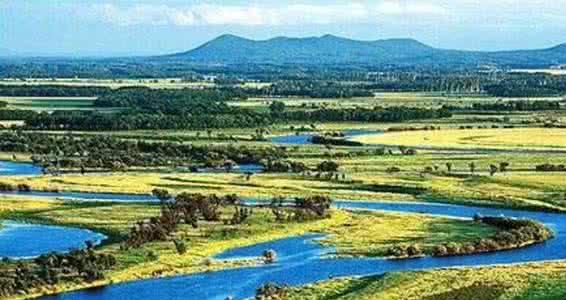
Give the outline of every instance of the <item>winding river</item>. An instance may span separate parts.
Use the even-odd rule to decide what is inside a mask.
[[[296,285],[305,284],[334,277],[380,274],[384,272],[406,270],[417,270],[446,267],[467,266],[476,266],[562,259],[566,257],[566,218],[561,214],[480,207],[430,203],[412,203],[335,201],[336,207],[353,209],[380,210],[413,213],[422,213],[445,216],[470,218],[476,213],[487,215],[500,215],[532,218],[544,223],[555,231],[556,237],[544,243],[515,250],[454,257],[428,257],[404,260],[388,260],[377,258],[337,258],[324,255],[333,253],[333,247],[323,247],[312,241],[322,236],[318,234],[298,236],[232,249],[217,255],[215,259],[233,259],[260,256],[265,249],[274,249],[277,253],[277,262],[273,264],[232,269],[165,278],[132,281],[100,288],[84,290],[46,297],[41,299],[84,300],[93,299],[224,299],[228,296],[241,299],[253,296],[257,287],[265,282],[272,281],[283,284]]]
[[[414,270],[462,266],[475,266],[566,259],[566,219],[564,214],[432,203],[413,203],[346,201],[342,200],[333,204],[339,208],[390,211],[408,213],[419,213],[464,218],[470,218],[476,213],[487,215],[500,215],[531,218],[542,222],[555,231],[555,238],[543,243],[515,250],[453,257],[427,257],[404,260],[388,260],[377,258],[338,258],[326,255],[334,252],[333,247],[324,247],[314,242],[321,234],[307,234],[228,250],[215,256],[216,259],[234,259],[260,256],[265,249],[274,249],[277,253],[277,263],[171,277],[132,281],[100,288],[82,290],[41,298],[45,299],[78,300],[99,299],[225,299],[228,295],[238,299],[252,297],[257,287],[265,282],[272,281],[282,284],[296,285],[305,284],[334,277],[372,275],[391,271]],[[93,235],[98,236],[100,241],[103,237],[90,231],[56,226],[32,225],[4,222],[4,227],[0,232],[0,256],[24,257],[37,255],[50,251],[60,251],[79,246],[86,240],[92,239]],[[123,201],[155,201],[151,195],[144,195],[101,193],[80,193],[64,192],[54,194],[87,201],[98,200]],[[53,197],[53,193],[32,191],[31,195]],[[252,204],[258,200],[248,200]]]

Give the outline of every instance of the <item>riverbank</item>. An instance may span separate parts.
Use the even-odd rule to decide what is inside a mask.
[[[503,266],[493,266],[458,268],[413,272],[395,272],[377,276],[350,278],[342,278],[324,281],[299,287],[292,287],[288,289],[288,295],[281,300],[355,299],[360,300],[438,300],[449,299],[472,300],[513,299],[563,299],[566,294],[566,276],[563,271],[566,266],[566,262],[548,262],[544,263],[534,263]]]

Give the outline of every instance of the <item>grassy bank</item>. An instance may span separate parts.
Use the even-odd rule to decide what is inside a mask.
[[[504,300],[539,300],[564,299],[566,295],[566,277],[564,270],[566,263],[562,262],[538,263],[519,265],[472,268],[462,268],[416,272],[401,272],[389,273],[383,276],[338,279],[321,282],[297,288],[291,288],[286,300],[296,299],[313,300],[337,300],[341,299],[360,300],[468,300],[491,300],[495,299]]]

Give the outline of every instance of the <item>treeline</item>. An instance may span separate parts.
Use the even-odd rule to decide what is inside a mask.
[[[86,249],[82,250],[74,250],[68,253],[51,253],[42,255],[32,260],[11,261],[6,259],[0,262],[0,297],[8,297],[37,288],[55,285],[62,282],[74,282],[78,280],[83,281],[90,282],[104,278],[104,272],[112,268],[116,263],[115,257],[109,254],[97,254],[93,249],[93,244],[89,242]]]
[[[100,96],[93,104],[98,107],[128,107],[133,109],[159,112],[167,114],[174,113],[181,114],[189,110],[197,109],[196,114],[202,110],[209,112],[212,110],[219,110],[223,111],[228,108],[221,102],[241,98],[246,99],[248,95],[241,89],[204,89],[200,90],[187,88],[181,89],[152,89],[145,87],[129,87],[118,89],[110,93]],[[206,105],[214,104],[215,106],[207,109]]]
[[[504,111],[508,112],[519,111],[539,111],[556,110],[560,110],[561,108],[560,102],[556,101],[534,100],[516,100],[512,101],[500,101],[489,103],[474,103],[470,106],[453,106],[445,105],[444,108],[452,112],[465,111]]]
[[[28,97],[94,97],[106,94],[112,90],[108,87],[84,86],[75,86],[51,85],[42,85],[24,84],[22,85],[0,85],[0,96],[10,96],[19,97],[23,96]]]
[[[110,136],[82,136],[78,137],[65,135],[63,136],[14,131],[0,133],[0,151],[9,152],[31,153],[35,162],[47,169],[72,168],[98,168],[118,170],[125,170],[130,167],[171,166],[186,166],[198,161],[210,165],[223,165],[227,160],[243,164],[258,163],[262,160],[277,160],[286,158],[287,154],[284,148],[271,146],[260,148],[254,148],[243,146],[225,145],[204,145],[200,146],[187,144],[149,142],[118,139]]]
[[[274,112],[271,114],[276,118],[282,120],[305,121],[311,122],[316,121],[322,122],[329,121],[345,121],[368,122],[397,122],[411,120],[446,118],[451,117],[451,113],[445,109],[428,109],[409,107],[398,106],[394,107],[370,109],[365,109],[361,108],[340,110],[336,109],[323,109],[311,111],[296,111]]]
[[[15,120],[28,120],[33,118],[38,115],[37,114],[37,113],[31,110],[22,110],[4,109],[0,109],[0,120],[6,120],[10,121]],[[2,106],[0,102],[0,107]]]
[[[147,112],[130,112],[108,113],[74,111],[72,112],[64,112],[58,111],[51,113],[42,113],[36,114],[29,118],[25,119],[25,124],[28,129],[48,130],[78,130],[95,131],[118,130],[149,129],[192,129],[245,128],[261,126],[267,126],[273,123],[269,115],[262,113],[258,113],[251,110],[227,108],[223,113],[218,110],[213,112],[205,113],[168,114]],[[210,104],[209,109],[214,110],[215,104]]]
[[[363,97],[368,97],[374,95],[371,91],[363,86],[350,84],[342,84],[336,81],[312,81],[308,80],[294,81],[288,80],[290,81],[278,81],[268,87],[263,88],[258,90],[262,96],[296,96],[316,98],[340,98]]]
[[[555,76],[540,74],[513,74],[499,82],[485,86],[485,89],[488,94],[499,97],[542,97],[561,96],[566,95],[566,76]]]
[[[504,102],[500,101],[495,103],[474,103],[472,106],[472,110],[485,111],[535,111],[554,110],[558,110],[561,108],[559,102],[555,101],[512,101]]]

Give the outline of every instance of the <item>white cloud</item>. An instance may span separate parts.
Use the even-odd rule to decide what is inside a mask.
[[[424,16],[446,14],[447,10],[441,6],[425,2],[384,0],[374,4],[350,2],[346,3],[322,4],[258,5],[235,5],[201,4],[186,6],[148,5],[119,6],[112,4],[94,4],[84,11],[83,15],[96,20],[102,20],[106,22],[125,26],[143,24],[151,24],[155,25],[166,24],[181,26],[212,25],[244,25],[248,26],[263,25],[289,25],[312,24],[351,23],[371,22],[380,16],[403,15],[420,15]]]

